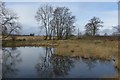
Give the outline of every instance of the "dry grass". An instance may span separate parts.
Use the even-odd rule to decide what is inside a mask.
[[[16,38],[16,40],[23,40],[23,39],[27,41],[29,40],[29,41],[33,40],[37,41],[38,40],[42,40],[46,37],[42,36],[15,36]],[[9,35],[9,37],[4,40],[12,40],[12,39]]]
[[[22,47],[27,46],[39,46],[37,47],[42,46],[48,46],[53,47],[57,45],[56,43],[53,43],[53,41],[3,41],[2,46],[5,47],[20,47],[24,46]]]
[[[89,41],[84,42],[86,41],[71,41],[73,40],[66,42],[59,42],[59,46],[58,44],[56,51],[56,54],[68,56],[68,55],[72,57],[78,56],[82,56],[86,58],[92,57],[99,58],[107,59],[111,59],[112,57],[117,55],[118,48],[114,45],[114,42],[108,43],[112,45],[111,46],[105,45],[107,46],[103,46],[106,44],[102,45],[104,44],[101,42],[98,44],[97,44],[94,42],[89,43]]]

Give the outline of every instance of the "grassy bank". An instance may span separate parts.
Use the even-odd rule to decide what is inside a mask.
[[[85,58],[93,57],[96,58],[109,59],[111,59],[119,54],[116,53],[118,53],[118,49],[117,47],[118,47],[116,42],[114,41],[110,42],[110,41],[105,42],[98,40],[100,41],[91,41],[87,40],[87,41],[80,40],[72,41],[73,40],[65,42],[64,41],[59,43],[59,45],[58,45],[56,50],[56,54],[61,55],[74,57],[79,56],[77,57],[81,56]]]
[[[46,41],[48,40],[42,41],[44,40],[40,41],[3,41],[2,44],[3,47],[19,47],[32,46],[37,46],[35,47],[44,46],[49,46],[53,47],[57,45],[57,44],[52,41]]]

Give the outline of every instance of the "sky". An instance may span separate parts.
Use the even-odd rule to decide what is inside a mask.
[[[2,1],[9,2],[118,2],[120,0],[4,0]]]
[[[6,4],[7,8],[11,9],[18,14],[19,18],[19,22],[21,23],[22,27],[21,33],[23,34],[27,34],[34,33],[37,35],[44,34],[44,33],[43,29],[40,33],[40,29],[35,19],[35,17],[34,17],[38,8],[39,7],[45,4],[48,4],[53,6],[54,7],[64,7],[64,6],[70,9],[70,12],[72,12],[72,15],[76,16],[76,20],[75,24],[76,28],[77,29],[78,29],[79,28],[81,32],[84,32],[85,28],[84,27],[86,23],[88,23],[89,20],[95,16],[100,18],[104,23],[103,26],[105,27],[100,28],[100,29],[99,33],[102,34],[106,34],[104,33],[112,34],[115,30],[111,27],[114,26],[118,25],[118,6],[117,2],[9,2],[9,0],[7,0]],[[75,34],[77,34],[77,30],[76,29],[76,31]]]

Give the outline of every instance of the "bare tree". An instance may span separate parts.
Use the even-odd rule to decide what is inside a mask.
[[[56,10],[53,10],[53,7],[49,5],[44,5],[40,7],[39,7],[37,12],[36,13],[35,17],[41,29],[45,29],[46,35],[45,39],[47,39],[49,35],[49,39],[51,39],[51,36],[57,36],[57,39],[63,39],[63,37],[67,39],[72,33],[73,32],[75,27],[74,24],[75,20],[75,16],[74,15],[73,17],[71,12],[69,12],[69,9],[65,7],[58,7],[54,9]]]
[[[90,35],[95,36],[100,27],[103,27],[102,23],[103,25],[103,23],[99,18],[95,17],[94,17],[90,20],[88,21],[90,22],[85,25],[86,33]]]
[[[0,2],[0,27],[2,28],[1,31],[2,35],[4,35],[3,38],[4,39],[13,34],[19,33],[19,31],[21,28],[20,23],[19,25],[17,14],[15,13],[11,10],[7,8],[6,7],[4,2]]]
[[[50,22],[52,18],[53,14],[53,7],[49,5],[42,5],[44,6],[40,6],[37,11],[35,17],[41,29],[45,29],[46,35],[45,39],[47,39],[48,36],[50,36],[50,39],[52,34],[53,29],[51,27]]]
[[[74,27],[75,17],[74,15],[73,17],[71,12],[69,12],[69,9],[65,7],[57,7],[54,11],[53,16],[54,14],[53,18],[51,22],[52,22],[53,31],[56,35],[58,40],[59,39],[63,39],[64,36],[66,39],[71,35],[74,30],[75,26]]]

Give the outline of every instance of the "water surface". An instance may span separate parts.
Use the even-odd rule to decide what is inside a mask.
[[[108,61],[96,59],[88,58],[90,59],[77,58],[63,57],[55,55],[54,52],[55,49],[54,48],[44,47],[15,47],[13,48],[3,48],[3,70],[2,72],[3,78],[98,78],[109,77],[116,76],[118,72],[117,71],[114,65],[114,61]]]

